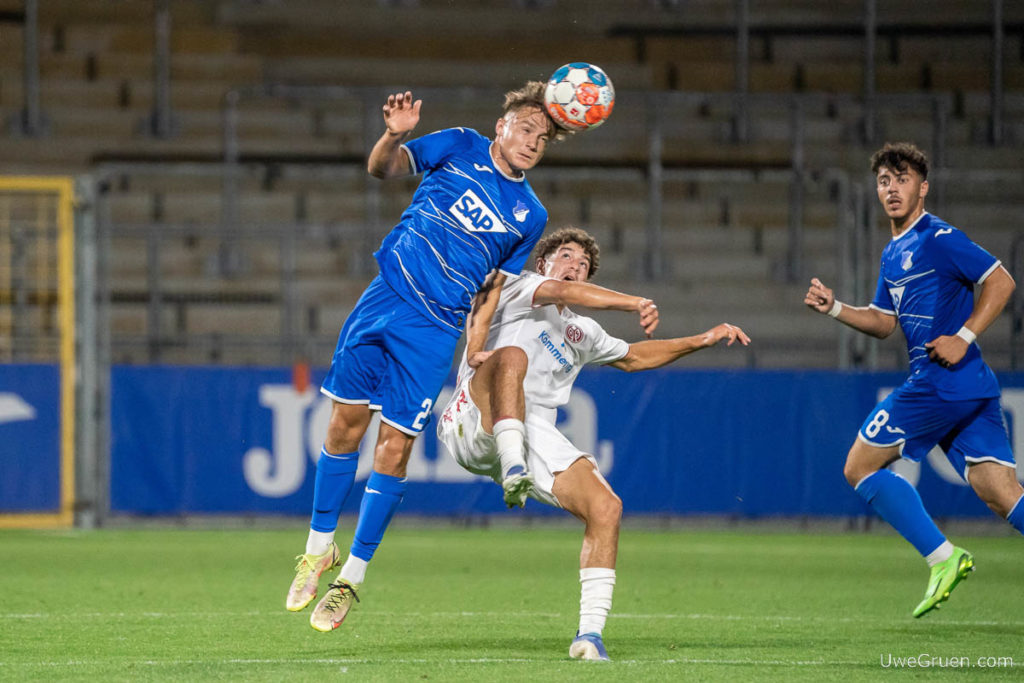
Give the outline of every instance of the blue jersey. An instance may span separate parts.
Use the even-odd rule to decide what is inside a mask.
[[[509,178],[496,167],[489,152],[491,141],[475,131],[464,128],[452,128],[427,135],[404,144],[416,172],[424,175],[399,224],[390,232],[375,255],[379,264],[381,276],[394,291],[438,326],[456,337],[461,334],[473,299],[489,273],[495,269],[512,276],[520,274],[546,225],[547,213],[524,177]]]
[[[925,345],[939,336],[955,334],[972,313],[974,284],[980,284],[1000,265],[1000,261],[968,238],[964,233],[926,212],[914,225],[890,241],[883,251],[876,293],[871,307],[897,317],[906,338],[911,374],[908,383],[924,390],[932,387],[942,399],[963,400],[999,396],[999,387],[993,372],[983,361],[977,343],[972,343],[961,361],[952,367],[944,368],[930,360]]]

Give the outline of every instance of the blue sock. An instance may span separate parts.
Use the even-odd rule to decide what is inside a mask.
[[[926,557],[947,540],[926,511],[917,490],[905,479],[886,469],[881,469],[865,478],[858,484],[855,490],[877,513],[915,547],[922,556]]]
[[[380,543],[385,531],[404,495],[406,487],[406,479],[383,474],[373,471],[368,479],[360,508],[359,517],[350,554],[369,562]]]
[[[1012,526],[1022,534],[1024,534],[1024,495],[1022,495],[1012,509],[1007,517],[1007,519]]]
[[[319,532],[330,532],[336,529],[341,508],[351,489],[354,481],[358,463],[359,452],[337,455],[328,454],[324,446],[321,451],[316,467],[311,528]]]

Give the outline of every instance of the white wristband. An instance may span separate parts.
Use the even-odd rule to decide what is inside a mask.
[[[842,304],[838,300],[834,300],[834,303],[831,309],[827,313],[827,315],[833,318],[837,318],[840,313],[842,308]]]
[[[955,334],[969,344],[974,343],[977,337],[977,335],[965,326],[962,326]]]

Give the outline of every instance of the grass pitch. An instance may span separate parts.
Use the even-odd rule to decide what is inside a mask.
[[[317,633],[308,626],[308,612],[288,613],[283,605],[294,562],[306,538],[302,522],[293,530],[106,530],[91,532],[0,531],[0,680],[215,680],[268,681],[367,680],[578,681],[597,680],[806,681],[981,676],[986,680],[1020,680],[1024,675],[1024,594],[1021,573],[1024,544],[1019,537],[955,539],[976,554],[977,570],[940,610],[918,621],[909,615],[924,591],[928,570],[908,546],[893,535],[623,531],[613,611],[604,633],[612,663],[570,661],[566,653],[577,624],[579,531],[525,528],[478,530],[439,528],[391,530],[371,566],[361,598],[344,625],[332,634]]]

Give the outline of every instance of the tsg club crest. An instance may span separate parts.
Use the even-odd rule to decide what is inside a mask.
[[[564,334],[564,338],[571,343],[578,344],[584,339],[584,331],[578,326],[574,324],[569,324],[566,328]]]
[[[520,199],[514,207],[513,212],[515,219],[519,222],[524,222],[530,210]]]
[[[908,250],[901,253],[901,266],[904,271],[910,270],[913,266],[913,252]]]

